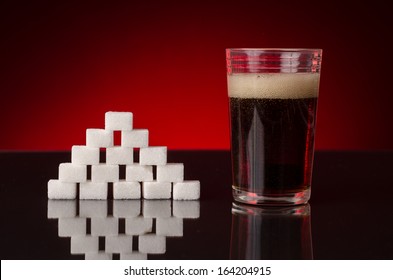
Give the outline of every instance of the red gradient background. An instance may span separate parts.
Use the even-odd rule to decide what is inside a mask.
[[[357,1],[352,4],[311,1],[181,1],[52,1],[45,3],[33,1],[3,1],[0,5],[0,63],[1,125],[0,150],[69,150],[72,144],[85,144],[85,128],[104,128],[104,112],[109,111],[130,111],[134,113],[134,127],[150,129],[150,145],[164,145],[172,149],[229,149],[228,105],[226,88],[225,47],[287,47],[320,48],[324,50],[323,57],[316,143],[316,149],[381,150],[393,149],[392,114],[393,95],[391,89],[392,71],[391,14],[387,5]]]

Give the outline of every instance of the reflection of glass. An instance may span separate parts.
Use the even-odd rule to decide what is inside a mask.
[[[311,231],[311,217],[309,204],[291,207],[256,207],[233,202],[232,211],[232,223],[230,259],[312,259],[313,257]]]
[[[183,219],[199,219],[200,209],[199,201],[144,200],[116,200],[112,201],[84,200],[48,200],[48,219],[58,219],[58,231],[59,237],[71,237],[71,254],[84,254],[86,259],[147,259],[149,254],[164,254],[166,250],[166,237],[183,237]]]

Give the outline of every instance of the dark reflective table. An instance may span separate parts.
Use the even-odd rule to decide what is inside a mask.
[[[309,204],[295,207],[273,208],[255,207],[232,202],[231,193],[230,153],[225,151],[168,151],[168,162],[184,162],[185,179],[201,181],[201,197],[200,201],[142,200],[119,201],[110,199],[106,201],[56,201],[47,199],[47,181],[58,177],[58,167],[61,162],[70,162],[70,153],[62,152],[0,152],[1,227],[0,250],[1,259],[307,259],[393,259],[393,152],[316,152],[312,191],[312,197]]]

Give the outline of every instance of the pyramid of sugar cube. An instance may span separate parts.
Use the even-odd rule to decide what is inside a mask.
[[[163,199],[186,200],[197,200],[200,196],[200,182],[195,180],[184,180],[184,165],[180,163],[167,163],[167,146],[149,146],[149,131],[145,129],[133,129],[133,114],[129,112],[105,112],[105,129],[90,128],[86,130],[86,145],[78,145],[72,146],[71,155],[71,162],[59,164],[59,172],[58,179],[48,180],[48,199],[77,199],[79,190],[79,199],[90,199],[103,200],[108,199],[108,184],[113,184],[113,199]],[[121,142],[119,146],[114,145],[114,131],[121,131]],[[105,150],[106,157],[105,162],[100,162],[100,150]],[[120,179],[120,167],[125,167],[125,179]],[[134,162],[134,150],[139,151],[139,162]]]

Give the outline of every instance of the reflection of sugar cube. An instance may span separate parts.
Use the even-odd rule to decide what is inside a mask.
[[[60,218],[58,222],[58,233],[59,237],[68,237],[80,235],[85,236],[86,234],[86,219],[84,218],[79,218],[73,217],[75,218]]]
[[[184,177],[184,165],[181,163],[169,163],[165,165],[161,165],[157,166],[157,181],[162,182],[182,182]]]
[[[123,235],[113,236],[107,236],[105,242],[105,252],[114,253],[131,253],[132,251],[132,236],[130,236],[122,234]]]
[[[87,129],[86,132],[86,146],[91,147],[103,148],[112,147],[113,145],[113,132],[108,130],[100,129]]]
[[[58,180],[52,179],[48,181],[48,198],[51,199],[75,199],[77,195],[77,188],[76,183],[72,183],[62,182]]]
[[[108,208],[107,201],[97,200],[80,200],[79,203],[79,216],[82,217],[89,217],[87,218],[96,217],[107,217],[108,215]]]
[[[135,217],[139,215],[140,213],[140,204],[141,204],[140,200],[114,200],[113,203],[113,215],[114,217],[123,218]]]
[[[91,235],[94,236],[103,236],[118,235],[118,227],[119,229],[118,223],[118,219],[113,217],[108,217],[104,218],[98,217],[96,217],[91,219]]]
[[[106,112],[105,115],[105,129],[108,130],[122,131],[125,130],[132,130],[133,126],[133,114],[130,112]]]
[[[98,237],[94,236],[72,236],[71,239],[71,254],[75,254],[94,253],[98,253],[99,247],[99,242]]]
[[[100,252],[98,253],[86,253],[85,256],[85,260],[112,260],[112,254],[109,254]]]
[[[127,131],[123,131],[121,137],[121,146],[126,147],[137,148],[148,147],[148,139],[149,133],[147,129],[135,129],[133,130]]]
[[[173,216],[180,218],[184,218],[195,219],[200,217],[200,202],[198,201],[186,201],[174,200],[173,203]]]
[[[111,147],[106,149],[106,164],[120,164],[118,165],[132,164],[133,162],[133,149],[129,148],[121,147],[116,147]]]
[[[74,145],[73,147],[72,145],[71,158],[71,163],[77,164],[90,165],[97,164],[99,163],[99,159],[100,153],[99,148],[94,147],[90,147],[78,145]]]
[[[50,199],[48,200],[47,209],[47,215],[48,219],[57,218],[64,218],[75,217],[77,208],[75,199],[69,200],[54,200]]]
[[[153,181],[155,182],[143,182],[143,195],[145,199],[170,199],[171,197],[171,188],[172,186],[170,182],[159,182]]]
[[[139,181],[139,182],[148,181],[152,181],[153,179],[153,173],[152,166],[147,166],[136,164],[126,165],[126,181],[134,182]]]
[[[152,218],[137,217],[135,218],[130,218],[126,219],[126,229],[125,231],[127,235],[139,235],[147,233],[152,232],[153,221]]]
[[[98,183],[89,181],[84,183],[80,183],[80,199],[91,199],[106,200],[108,195],[108,187],[107,183]]]
[[[185,181],[183,182],[178,182],[173,184],[173,199],[176,200],[196,200],[200,198],[200,182],[198,181]]]
[[[139,242],[139,251],[143,253],[152,254],[161,254],[165,253],[166,249],[166,237],[164,236],[160,236],[152,234],[149,234],[145,235],[140,235],[138,240]]]
[[[144,200],[143,203],[143,216],[147,218],[149,217],[153,218],[162,217],[170,217],[171,215],[171,201],[169,200]]]
[[[147,260],[147,254],[145,254],[137,252],[133,252],[129,253],[121,253],[120,256],[120,260]]]
[[[161,146],[157,146],[159,147],[149,147],[141,148],[140,151],[140,158],[139,163],[142,165],[165,165],[167,162],[167,147]]]
[[[120,182],[115,182],[113,186],[113,198],[116,199],[140,199],[141,197],[141,190],[140,183],[138,182],[134,182],[118,181]]]
[[[62,182],[73,182],[71,183],[85,182],[87,179],[87,169],[86,165],[75,164],[71,163],[61,163],[59,166],[59,180]]]
[[[91,180],[93,182],[115,182],[119,181],[119,166],[117,165],[100,164],[98,165],[92,165],[92,169]]]
[[[157,218],[156,221],[156,234],[159,235],[175,237],[179,237],[183,236],[183,219],[179,218],[169,217],[171,218]]]

